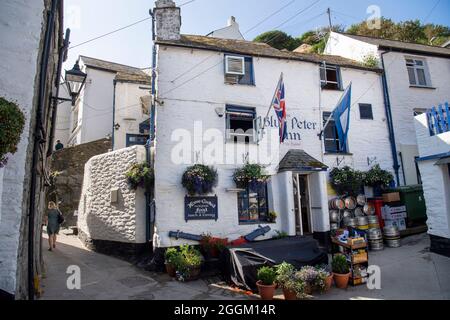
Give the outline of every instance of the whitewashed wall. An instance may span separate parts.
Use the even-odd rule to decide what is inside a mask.
[[[450,175],[446,165],[435,165],[437,158],[429,160],[419,161],[419,169],[421,174],[427,211],[427,215],[428,233],[434,235],[447,238],[450,238]],[[432,156],[450,152],[450,132],[447,132],[433,136],[430,136],[426,117],[425,113],[415,117],[415,125],[420,157]]]
[[[119,124],[120,126],[119,130],[114,130],[114,150],[120,149],[126,147],[126,134],[140,134],[139,129],[139,124],[149,118],[149,115],[143,113],[140,97],[143,96],[148,95],[148,90],[143,90],[138,87],[146,87],[141,84],[126,82],[117,82],[116,87],[116,104],[115,123]]]
[[[25,124],[18,147],[18,151],[10,157],[7,166],[0,169],[0,199],[0,289],[12,294],[16,293],[17,279],[20,273],[17,263],[17,257],[21,255],[20,240],[24,228],[22,220],[26,217],[26,201],[23,197],[24,191],[28,189],[29,177],[26,173],[31,160],[30,135],[32,128],[33,101],[35,93],[35,84],[41,41],[44,5],[43,1],[7,0],[1,2],[0,19],[0,37],[1,41],[0,50],[0,75],[0,95],[8,100],[16,102],[25,115]]]
[[[403,163],[400,174],[402,175],[401,184],[417,184],[417,180],[416,169],[414,161],[414,157],[418,156],[418,152],[414,124],[414,109],[426,109],[449,100],[450,84],[450,59],[420,54],[413,54],[397,52],[392,51],[384,55],[384,60],[389,91],[397,151],[402,153]],[[382,52],[378,50],[377,46],[336,33],[332,33],[326,46],[325,53],[337,55],[360,61],[368,54],[372,54],[379,57]],[[431,80],[431,88],[424,88],[410,87],[405,59],[412,57],[424,59],[428,67]]]
[[[359,61],[363,61],[366,56],[372,56],[379,57],[378,48],[376,45],[371,44],[358,40],[354,39],[338,33],[331,32],[327,43],[324,50],[324,54],[336,55],[348,58],[354,60]]]
[[[55,133],[55,145],[57,140],[59,140],[67,147],[69,140],[71,132],[71,120],[72,106],[71,102],[63,102],[57,105],[57,113]],[[68,91],[65,85],[61,85],[60,88],[59,96],[63,98],[68,98],[70,97],[67,91]]]
[[[346,68],[342,68],[342,77],[345,86],[353,80],[353,105],[351,113],[351,128],[349,134],[349,151],[353,154],[345,157],[345,161],[335,155],[323,155],[323,146],[317,135],[320,131],[322,120],[321,111],[332,111],[343,92],[325,90],[320,93],[319,82],[319,68],[317,64],[311,63],[254,57],[255,86],[224,84],[223,63],[223,54],[209,51],[195,50],[160,46],[158,54],[158,100],[165,102],[157,107],[156,160],[156,221],[159,238],[155,245],[168,246],[181,243],[167,237],[167,231],[181,229],[186,232],[199,233],[208,231],[219,236],[237,237],[255,229],[258,225],[239,225],[237,211],[237,195],[224,190],[235,186],[230,176],[238,165],[218,165],[219,177],[219,186],[215,191],[219,200],[219,219],[217,223],[209,221],[191,222],[186,223],[183,216],[185,191],[181,185],[181,177],[186,166],[174,165],[170,160],[172,149],[178,142],[170,140],[173,130],[183,128],[190,132],[194,131],[194,121],[202,121],[204,130],[212,128],[225,132],[225,118],[219,118],[215,111],[215,107],[223,107],[227,104],[255,107],[259,116],[265,116],[281,71],[284,73],[288,119],[288,131],[292,134],[300,134],[302,140],[288,140],[281,147],[279,160],[292,148],[303,149],[314,157],[332,167],[338,162],[363,170],[368,170],[367,157],[376,158],[372,164],[379,163],[386,170],[393,168],[384,110],[380,76],[376,73]],[[360,120],[358,103],[372,103],[374,120]],[[283,215],[287,215],[286,207],[283,205],[275,209],[282,216],[272,228],[282,230],[285,226]],[[189,73],[173,82],[171,81],[189,67],[197,64],[208,58],[207,63],[203,63]],[[187,83],[172,91],[172,89],[210,67],[210,69]],[[297,124],[306,120],[308,129],[298,129]],[[322,212],[324,216],[328,216],[328,209],[324,208]],[[191,159],[195,161],[193,152]]]
[[[140,145],[131,147],[96,156],[90,159],[86,164],[81,197],[78,212],[78,226],[89,238],[97,240],[105,240],[129,243],[146,243],[146,224],[145,197],[143,188],[139,188],[135,191],[128,186],[125,174],[133,164],[145,161],[145,148]],[[111,190],[118,187],[118,202],[111,203]]]
[[[71,121],[71,135],[69,139],[71,144],[80,144],[104,138],[112,133],[113,103],[113,83],[116,73],[85,67],[80,60],[81,66],[87,74],[86,84],[81,94],[78,104],[78,127],[74,132]],[[71,119],[73,119],[76,106],[72,111]]]

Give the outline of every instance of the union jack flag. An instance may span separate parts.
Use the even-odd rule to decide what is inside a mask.
[[[283,74],[281,74],[280,79],[278,83],[272,104],[273,107],[279,122],[279,129],[280,143],[283,143],[287,136],[287,126],[286,111],[285,94],[285,90],[283,78]]]

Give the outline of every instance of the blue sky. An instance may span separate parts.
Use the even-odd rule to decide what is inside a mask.
[[[450,25],[450,0],[400,0],[396,1],[380,0],[320,0],[317,4],[283,25],[280,29],[294,36],[298,36],[304,32],[328,24],[328,18],[324,13],[329,6],[332,11],[332,22],[349,26],[368,17],[366,11],[369,5],[378,5],[383,16],[399,21],[417,19],[431,23]],[[71,28],[71,45],[76,45],[82,42],[148,17],[148,12],[155,1],[143,0],[65,0],[65,27]],[[211,31],[225,26],[229,16],[235,16],[242,33],[293,0],[196,0],[181,7],[182,21],[182,33],[191,34],[206,34]],[[148,67],[151,63],[151,24],[149,20],[132,27],[70,50],[65,68],[70,69],[76,59],[80,54],[139,67]],[[312,4],[316,0],[297,0],[254,29],[244,35],[249,41],[261,33],[275,28],[304,8]],[[178,6],[190,0],[177,0]]]

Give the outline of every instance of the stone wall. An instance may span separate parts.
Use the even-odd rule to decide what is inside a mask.
[[[146,220],[145,197],[144,191],[141,187],[134,191],[127,183],[126,173],[133,164],[145,161],[145,146],[133,146],[93,157],[86,164],[84,174],[83,188],[78,211],[78,227],[85,242],[96,242],[97,246],[100,240],[105,244],[124,243],[138,245],[146,242]],[[112,202],[111,195],[113,190],[117,190],[117,200]]]
[[[77,222],[77,217],[73,214],[78,209],[83,181],[84,171],[85,165],[88,160],[94,156],[108,152],[111,147],[111,140],[107,139],[101,139],[95,141],[55,151],[52,155],[51,171],[57,174],[53,181],[55,185],[49,191],[47,196],[48,200],[57,201],[61,201],[59,207],[65,218],[64,226],[75,226]]]

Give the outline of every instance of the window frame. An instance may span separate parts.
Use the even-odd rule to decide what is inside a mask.
[[[148,139],[149,139],[149,135],[141,134],[126,133],[126,141],[125,139],[126,146],[127,148],[132,146],[139,145],[144,145],[146,144]],[[143,144],[138,143],[136,144],[129,144],[129,138],[131,138],[132,137],[145,137],[147,139],[145,143]]]
[[[251,187],[249,186],[243,191],[237,192],[237,197],[238,221],[239,225],[243,225],[263,223],[268,223],[269,204],[268,201],[268,185],[267,181],[261,183],[265,185],[263,187],[257,185],[257,190],[251,190]],[[250,194],[255,194],[256,192],[256,197],[258,208],[257,207],[258,213],[258,219],[250,219],[250,212],[249,214],[250,206],[250,199],[255,197],[250,197]],[[241,201],[246,201],[247,203],[246,207],[247,215],[249,219],[248,220],[240,219],[245,214],[242,212]],[[264,191],[263,197],[260,193],[262,187]],[[265,202],[265,206],[260,205],[263,199]],[[247,196],[242,197],[243,193]]]
[[[321,89],[324,90],[334,90],[341,91],[343,90],[342,81],[341,71],[340,66],[331,64],[323,64],[323,63],[319,65],[319,70]],[[335,70],[336,74],[336,81],[329,81],[327,78],[327,70]],[[332,84],[337,86],[336,88],[332,88],[326,87],[328,84]],[[322,78],[322,74],[324,75],[324,79]],[[324,69],[324,74],[323,72]]]
[[[368,103],[360,103],[358,104],[359,108],[360,120],[374,120],[373,113],[373,108],[372,104]],[[370,117],[363,117],[363,113],[361,111],[361,107],[369,107],[370,109]]]
[[[337,130],[335,123],[335,119],[331,118],[326,128],[324,128],[323,133],[323,137],[324,149],[325,153],[332,154],[348,154],[348,143],[346,143],[344,148],[341,151],[341,143]],[[323,123],[324,125],[330,116],[331,116],[332,112],[326,111],[322,112]],[[327,139],[326,135],[327,129],[332,124],[333,126],[333,136],[332,138],[328,137]],[[332,149],[327,149],[327,145],[326,141],[334,141],[334,145],[336,147]]]
[[[228,104],[225,107],[225,122],[226,138],[226,142],[239,143],[239,137],[248,137],[248,142],[246,138],[244,143],[248,144],[252,143],[256,143],[255,131],[255,122],[257,118],[256,108],[252,107],[241,106]],[[229,130],[236,130],[231,128],[231,121],[230,116],[240,114],[238,113],[251,115],[252,130],[252,134],[240,133],[232,132]],[[242,118],[246,118],[243,115]]]
[[[428,65],[426,59],[422,58],[414,57],[410,57],[406,56],[405,59],[405,63],[407,71],[408,77],[409,85],[413,87],[421,87],[428,88],[432,87],[430,75]],[[425,82],[425,84],[419,84],[419,77],[418,70],[423,70],[423,79]],[[411,82],[410,70],[412,70],[414,77],[414,83]],[[421,64],[416,63],[420,62]]]
[[[255,86],[254,64],[253,57],[251,56],[234,54],[230,53],[225,53],[224,56],[224,78],[225,84],[242,85]],[[237,74],[227,73],[226,71],[227,57],[229,56],[243,58],[244,62],[244,70],[245,74],[241,76]],[[234,83],[227,81],[227,76],[236,77],[237,81]],[[249,76],[250,77],[248,81],[244,82],[243,81],[247,74],[247,63],[249,63],[249,68],[248,72]]]

